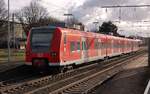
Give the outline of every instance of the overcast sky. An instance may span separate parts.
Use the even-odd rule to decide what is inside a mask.
[[[113,9],[101,9],[100,6],[107,5],[137,5],[146,4],[150,4],[150,0],[41,0],[40,3],[43,6],[47,9],[50,15],[58,18],[61,19],[64,17],[63,14],[68,12],[71,13],[77,18],[81,21],[88,27],[93,27],[92,22],[97,21],[101,22],[100,23],[100,24],[104,21],[110,20],[114,21],[118,21],[119,17],[119,8]],[[150,16],[149,18],[150,12],[150,8],[122,8],[121,11],[121,17],[122,23],[115,23],[119,26],[119,30],[123,31],[120,33],[125,34],[138,34],[140,33],[136,33],[137,31],[139,32],[144,32],[142,31],[148,32],[149,28],[145,27],[140,27],[130,28],[136,25],[147,25],[142,23],[137,23],[136,21],[146,20],[150,20]],[[14,11],[28,5],[32,1],[30,0],[10,0],[11,10],[12,11]],[[5,0],[5,1],[7,5],[7,0]],[[149,24],[150,23],[146,24],[149,25]],[[136,32],[132,32],[135,31],[136,31]],[[127,27],[128,25],[128,29]],[[126,32],[127,31],[129,32]]]

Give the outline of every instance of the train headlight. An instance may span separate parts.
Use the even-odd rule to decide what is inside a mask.
[[[51,56],[54,57],[57,55],[56,52],[51,52]]]

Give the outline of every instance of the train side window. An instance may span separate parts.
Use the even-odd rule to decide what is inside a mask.
[[[66,34],[65,32],[64,34],[64,44],[66,44],[67,43]]]
[[[84,40],[84,50],[87,50],[86,46],[86,42]]]
[[[77,42],[77,49],[79,52],[80,48],[80,42]]]
[[[82,50],[84,50],[84,42],[82,40]]]
[[[98,43],[98,39],[95,39],[95,43],[94,48],[97,49],[98,49],[98,45],[99,47]]]
[[[98,49],[101,49],[101,42],[98,42]]]
[[[115,48],[117,48],[117,41],[115,44]]]
[[[102,49],[106,48],[105,47],[105,43],[102,44]]]
[[[106,49],[107,45],[107,43],[105,41],[104,44],[103,49]]]
[[[87,50],[86,42],[84,40],[82,43],[82,50]]]
[[[110,41],[108,41],[106,45],[107,45],[107,48],[110,48]]]
[[[108,48],[108,42],[105,43],[105,48]]]
[[[106,44],[107,43],[103,42],[103,46],[102,49],[105,49],[106,47],[105,48]]]
[[[102,42],[100,47],[101,47],[102,50],[104,46],[104,43]]]
[[[71,42],[70,45],[70,49],[72,52],[75,51],[75,42]]]
[[[89,42],[87,40],[84,42],[85,50],[88,50],[90,47],[91,46]]]
[[[85,50],[88,50],[89,49],[91,45],[89,44],[87,43],[89,42],[85,42]]]

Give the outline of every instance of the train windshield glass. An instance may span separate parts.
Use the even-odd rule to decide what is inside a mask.
[[[32,51],[35,52],[48,52],[50,49],[51,42],[53,35],[54,29],[45,28],[47,29],[43,28],[45,29],[33,29],[31,32],[31,43]]]

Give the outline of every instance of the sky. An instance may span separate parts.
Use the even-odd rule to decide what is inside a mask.
[[[120,9],[119,8],[111,9],[101,8],[101,6],[108,5],[137,5],[150,4],[150,1],[148,0],[41,0],[40,3],[43,7],[47,8],[49,15],[55,17],[59,19],[65,19],[65,17],[63,15],[66,13],[71,13],[75,16],[74,17],[85,24],[87,29],[89,30],[95,27],[93,24],[93,22],[98,21],[99,23],[99,25],[101,25],[103,21],[110,21],[108,20],[114,21],[114,22],[119,28],[119,33],[127,35],[139,35],[144,34],[141,36],[147,36],[149,28],[146,26],[150,26],[150,22],[143,22],[145,23],[139,22],[141,21],[145,21],[149,20],[150,21],[150,16],[149,18],[150,12],[150,7],[148,8],[121,8],[121,12]],[[12,12],[22,8],[30,4],[31,0],[10,0],[10,7]],[[119,16],[121,20],[121,22],[119,23],[115,21],[119,21]],[[5,1],[7,5],[7,0],[5,0]],[[146,32],[147,33],[142,33],[142,32]]]

